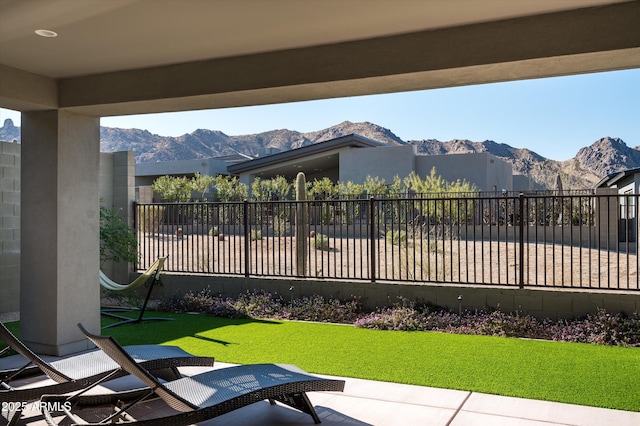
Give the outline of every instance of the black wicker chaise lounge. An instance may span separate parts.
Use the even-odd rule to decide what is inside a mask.
[[[27,363],[21,368],[3,370],[0,374],[0,402],[25,402],[38,400],[43,394],[62,394],[83,389],[93,384],[105,382],[128,374],[123,369],[100,349],[50,362],[47,362],[28,348],[8,330],[4,324],[0,323],[0,340],[26,359]],[[182,377],[177,367],[194,366],[214,366],[213,357],[196,357],[174,346],[146,345],[126,346],[126,352],[133,362],[142,364],[144,368],[163,380],[171,380]],[[28,375],[45,375],[50,379],[45,385],[36,387],[16,387],[15,380]],[[18,421],[18,410],[5,414],[12,424]],[[17,408],[21,404],[9,404]],[[0,413],[0,422],[4,419]]]
[[[115,419],[127,419],[126,424],[140,426],[153,426],[164,425],[173,426],[190,425],[207,420],[263,400],[268,400],[273,405],[277,401],[283,403],[310,415],[316,424],[321,421],[305,392],[318,391],[343,391],[345,382],[341,380],[328,379],[312,376],[293,366],[269,364],[244,365],[218,369],[168,382],[162,383],[131,358],[113,338],[94,335],[88,332],[79,323],[79,326],[91,341],[121,365],[122,369],[144,382],[149,388],[146,395],[127,404],[115,398],[108,402],[109,395],[94,396],[78,394],[68,397],[58,395],[44,396],[41,401],[45,407],[43,413],[48,424],[52,426],[57,426],[53,413],[49,407],[60,408],[72,422],[85,424],[85,420],[77,417],[73,410],[99,404],[113,405],[112,414],[98,422],[103,424]],[[137,420],[131,417],[129,410],[138,403],[155,396],[159,397],[176,412],[159,418]]]

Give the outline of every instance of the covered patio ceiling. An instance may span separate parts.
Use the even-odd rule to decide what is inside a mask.
[[[640,67],[640,2],[634,1],[598,0],[514,1],[492,0],[322,0],[220,1],[131,0],[111,1],[91,0],[0,0],[0,107],[24,111],[64,108],[79,113],[99,116],[228,107],[424,89]],[[39,28],[56,32],[58,36],[50,39],[34,34]]]
[[[640,1],[590,0],[393,0],[0,0],[0,107],[21,111],[20,250],[20,328],[22,340],[36,352],[59,355],[89,348],[88,342],[75,326],[79,321],[92,331],[100,329],[98,276],[99,262],[99,117],[104,116],[245,106],[435,88],[633,68],[640,68]],[[43,30],[54,38],[36,35],[36,30]]]

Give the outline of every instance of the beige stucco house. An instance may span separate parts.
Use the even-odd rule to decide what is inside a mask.
[[[240,180],[249,186],[255,178],[270,178],[280,175],[292,181],[298,172],[303,171],[308,181],[327,177],[333,181],[363,183],[368,176],[384,179],[388,184],[392,183],[395,176],[403,178],[414,172],[422,177],[429,175],[432,168],[436,168],[437,174],[449,181],[464,180],[474,184],[480,191],[513,190],[512,168],[509,163],[488,153],[468,154],[419,155],[414,145],[388,146],[377,141],[353,134],[303,147],[227,166],[228,173],[239,176]]]

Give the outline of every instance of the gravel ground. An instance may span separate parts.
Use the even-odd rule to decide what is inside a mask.
[[[406,240],[399,244],[392,244],[381,238],[376,241],[376,278],[382,280],[422,282],[481,283],[519,285],[520,246],[512,242],[452,240]],[[616,252],[578,246],[538,243],[525,243],[524,248],[524,285],[594,288],[638,289],[640,260],[635,253]],[[242,273],[244,262],[244,237],[236,235],[226,235],[224,239],[200,235],[186,235],[177,237],[170,234],[144,238],[141,249],[152,254],[144,257],[150,261],[154,260],[157,252],[170,256],[164,266],[167,271],[181,271],[197,273]],[[366,280],[369,276],[368,240],[357,238],[328,238],[327,250],[310,249],[308,272],[311,276]],[[296,244],[292,237],[265,237],[257,241],[251,241],[249,252],[251,273],[257,275],[294,276]]]

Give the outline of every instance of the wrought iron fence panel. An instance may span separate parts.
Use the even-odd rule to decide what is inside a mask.
[[[372,281],[460,283],[492,285],[640,290],[638,274],[638,194],[596,195],[584,192],[557,192],[488,196],[452,194],[387,198],[293,201],[135,204],[135,225],[140,251],[139,269],[145,269],[159,256],[169,256],[165,268],[170,272],[259,276],[298,277]],[[305,264],[297,264],[297,244],[306,245]],[[303,227],[297,230],[296,219],[302,211],[307,219]]]

